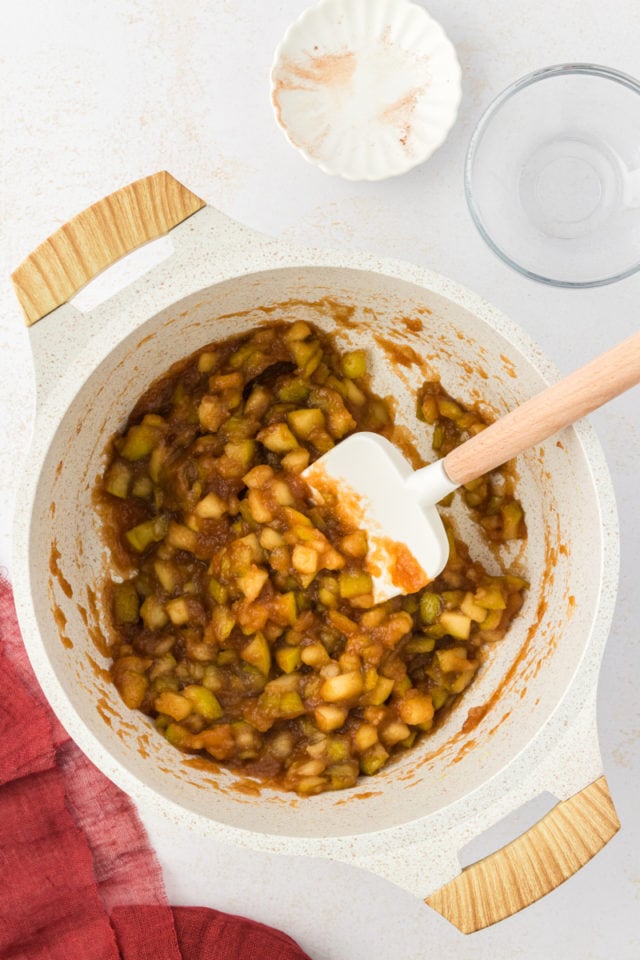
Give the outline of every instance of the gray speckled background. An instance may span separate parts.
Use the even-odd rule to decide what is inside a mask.
[[[275,125],[268,99],[268,73],[272,52],[289,22],[306,6],[306,0],[181,0],[108,0],[25,0],[19,5],[3,5],[0,15],[1,140],[0,145],[0,383],[0,564],[10,569],[9,531],[20,453],[30,429],[33,394],[27,340],[6,275],[42,239],[80,209],[125,183],[163,167],[227,213],[266,233],[309,245],[344,247],[411,260],[456,278],[520,322],[564,372],[637,329],[640,276],[594,291],[561,291],[536,285],[507,270],[484,246],[467,215],[462,186],[463,152],[476,119],[494,94],[525,71],[553,63],[585,59],[640,75],[640,32],[635,1],[570,0],[533,5],[517,0],[426,4],[456,45],[462,66],[464,95],[459,119],[446,144],[426,165],[394,181],[359,185],[329,178],[307,164],[293,151]],[[466,939],[408,893],[347,865],[278,857],[229,848],[177,833],[156,817],[142,813],[160,858],[172,903],[202,903],[253,917],[289,931],[316,960],[418,960],[431,953],[478,960],[541,960],[557,956],[580,960],[636,960],[640,955],[640,818],[637,799],[640,767],[637,622],[640,614],[636,572],[640,567],[640,523],[636,478],[640,464],[640,402],[637,389],[593,417],[613,474],[622,521],[622,574],[616,620],[606,652],[599,687],[599,727],[605,772],[624,828],[591,864],[549,897],[501,925]],[[547,810],[553,800],[545,796],[462,851],[465,864],[505,842]]]

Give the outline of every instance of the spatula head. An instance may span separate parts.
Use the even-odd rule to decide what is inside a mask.
[[[419,494],[409,481],[417,476],[408,462],[394,445],[377,434],[362,432],[347,438],[305,470],[302,475],[317,502],[326,504],[335,509],[340,519],[367,532],[369,547],[366,566],[373,579],[374,601],[378,603],[397,595],[417,592],[440,573],[447,562],[449,550],[447,535],[434,502],[430,502],[428,493]],[[439,471],[441,465],[437,463],[425,469]],[[433,489],[440,489],[437,481]]]

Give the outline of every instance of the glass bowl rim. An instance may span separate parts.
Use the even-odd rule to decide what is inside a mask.
[[[485,227],[474,199],[472,184],[472,170],[477,151],[487,128],[504,104],[523,89],[542,80],[569,75],[588,75],[615,82],[640,95],[640,82],[630,75],[612,68],[587,62],[577,62],[553,65],[535,70],[521,77],[502,90],[486,107],[474,129],[467,149],[464,168],[464,190],[468,208],[472,219],[481,236],[489,247],[504,263],[530,279],[550,285],[567,288],[581,289],[601,286],[627,278],[640,270],[640,256],[637,263],[621,272],[591,280],[581,281],[564,280],[547,277],[525,267],[513,259],[497,245]]]

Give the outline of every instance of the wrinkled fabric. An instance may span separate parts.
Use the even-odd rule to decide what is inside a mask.
[[[308,956],[284,933],[247,919],[200,907],[170,907],[166,899],[161,870],[135,809],[126,795],[98,771],[67,735],[48,706],[30,666],[19,632],[10,585],[0,578],[0,960],[282,960],[309,960]]]

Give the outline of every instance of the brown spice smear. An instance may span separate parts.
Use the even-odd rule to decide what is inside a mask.
[[[73,598],[73,590],[71,585],[61,572],[58,562],[61,558],[61,554],[58,548],[56,539],[52,541],[49,562],[49,569],[52,576],[56,578],[64,594],[69,598]]]
[[[342,53],[327,54],[319,55],[311,54],[305,62],[297,63],[287,60],[283,61],[283,70],[289,71],[292,80],[305,81],[310,84],[332,87],[347,86],[350,82],[356,69],[356,52],[347,51]],[[289,89],[297,89],[300,85],[290,82]]]
[[[272,101],[280,124],[287,129],[282,114],[282,95],[295,90],[311,91],[322,88],[330,88],[335,89],[347,87],[352,80],[356,67],[356,54],[352,50],[339,53],[323,54],[309,53],[305,61],[294,61],[289,58],[283,58],[277,74],[274,78],[274,88],[272,94]]]
[[[413,116],[419,99],[426,91],[426,85],[412,89],[403,96],[383,109],[379,115],[379,120],[383,123],[398,129],[400,143],[406,148],[412,133]]]

